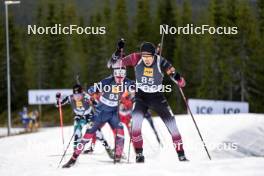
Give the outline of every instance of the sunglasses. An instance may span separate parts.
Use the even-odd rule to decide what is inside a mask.
[[[152,59],[153,57],[154,56],[147,54],[149,55],[145,54],[141,56],[143,57],[141,58],[146,59]]]

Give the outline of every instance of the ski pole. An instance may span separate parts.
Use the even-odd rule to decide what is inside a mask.
[[[59,111],[60,119],[61,133],[62,137],[63,149],[64,147],[64,139],[63,126],[63,118],[62,107],[60,99],[58,102],[59,104]]]
[[[163,145],[159,137],[157,130],[154,128],[156,127],[152,128],[156,137],[157,140],[160,146],[163,147]]]
[[[116,128],[115,133],[115,139],[114,154],[114,164],[116,164],[116,154],[117,140],[117,131],[118,131]],[[118,96],[119,94],[118,99],[117,114],[119,121],[120,119],[119,115],[120,101],[120,96],[121,98],[120,92],[118,92]],[[122,48],[120,54],[121,59],[123,56],[123,48]],[[119,70],[121,70],[122,64],[122,59],[119,67]],[[120,39],[123,40],[125,39]]]
[[[176,84],[180,91],[182,97],[185,103],[186,107],[190,114],[195,125],[196,129],[203,144],[205,150],[209,159],[211,160],[211,157],[209,153],[205,143],[199,129],[197,124],[191,111],[189,106],[187,102],[187,100],[184,94],[182,89],[178,84],[178,83],[175,79],[171,77],[171,80]],[[163,31],[162,36],[160,48],[160,57],[161,55],[163,45],[164,33]]]
[[[176,84],[180,91],[182,97],[185,103],[186,107],[190,114],[195,125],[196,129],[203,144],[205,150],[209,159],[211,160],[211,157],[209,153],[205,143],[199,129],[197,124],[195,120],[191,110],[187,102],[187,100],[182,89],[178,84],[178,83],[175,79],[171,78],[174,83],[176,83]]]
[[[68,149],[73,138],[75,134],[75,132],[74,132],[71,138],[70,139],[70,140],[65,150],[64,151],[64,152],[60,161],[57,168],[59,168],[60,165],[65,156]]]
[[[114,149],[114,159],[113,163],[116,164],[116,154],[117,140],[117,129],[114,130],[115,134],[114,141],[115,142]],[[117,113],[118,119],[120,119],[119,116],[119,100],[118,102]]]
[[[164,36],[164,31],[162,31],[162,35],[161,39],[160,48],[159,55],[161,56],[163,46]]]
[[[130,121],[131,121],[130,129],[129,127],[130,138],[128,152],[128,158],[127,162],[129,163],[130,155],[130,151],[132,140],[132,130],[133,122],[132,117]]]
[[[130,136],[130,138],[128,152],[128,162],[129,164],[130,151],[130,147],[132,139],[131,140],[132,132],[132,127],[131,126],[129,130]],[[121,48],[120,57],[122,58],[124,56],[124,52],[123,48]],[[122,60],[121,58],[120,65],[120,69],[121,71],[122,64]],[[118,102],[118,112],[120,107],[120,101],[119,103],[120,99]],[[122,38],[121,39],[124,43],[125,40]],[[116,141],[115,143],[115,151],[116,149]],[[118,115],[119,117],[119,112]],[[117,136],[117,133],[116,134]]]
[[[115,129],[115,141],[114,154],[114,164],[116,164],[116,152],[117,142],[117,138],[116,140],[117,136],[117,129]]]

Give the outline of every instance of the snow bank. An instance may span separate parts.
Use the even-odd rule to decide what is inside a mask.
[[[175,116],[179,129],[182,134],[184,145],[186,149],[186,155],[192,161],[185,163],[178,161],[177,156],[171,143],[171,139],[165,126],[159,118],[155,118],[154,122],[162,139],[163,147],[159,147],[154,134],[146,120],[143,124],[144,152],[146,159],[146,164],[134,164],[135,155],[132,150],[130,157],[130,164],[113,164],[106,154],[101,144],[97,142],[95,151],[93,155],[81,155],[75,167],[68,169],[57,169],[59,160],[63,150],[61,137],[59,128],[47,128],[41,129],[38,133],[7,137],[0,139],[0,175],[3,176],[40,176],[44,175],[55,176],[105,175],[111,176],[122,175],[132,176],[137,175],[165,176],[174,175],[180,176],[199,175],[217,175],[264,176],[264,170],[263,166],[264,160],[264,115],[250,114],[242,114],[238,115],[194,115],[202,135],[212,157],[212,161],[209,161],[202,145],[200,139],[193,123],[189,115],[181,115]],[[113,135],[106,124],[103,130],[105,136],[113,147]],[[67,127],[64,129],[66,145],[71,136],[73,131],[72,127]],[[126,131],[125,154],[128,151],[129,139]],[[72,151],[71,145],[68,154],[63,162],[64,163],[69,159]]]

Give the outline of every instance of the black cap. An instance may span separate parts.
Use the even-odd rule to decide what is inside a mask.
[[[140,51],[143,52],[147,52],[151,54],[152,55],[156,54],[155,53],[155,47],[152,43],[148,42],[145,42],[141,44],[141,46]]]

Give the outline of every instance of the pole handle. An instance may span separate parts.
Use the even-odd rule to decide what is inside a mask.
[[[60,119],[61,133],[62,137],[63,149],[64,147],[64,138],[63,125],[63,118],[62,107],[60,99],[58,102],[59,102],[59,111]]]

